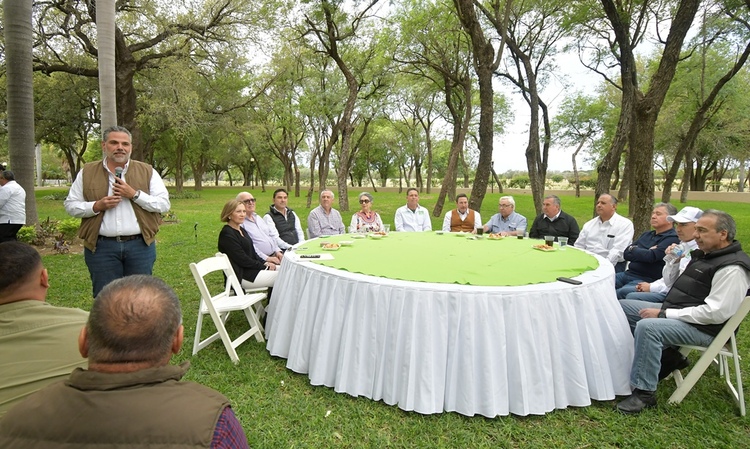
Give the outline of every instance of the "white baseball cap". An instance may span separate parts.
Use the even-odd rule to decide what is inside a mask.
[[[675,215],[671,215],[666,218],[670,222],[686,223],[691,222],[697,222],[700,217],[702,216],[703,212],[701,209],[694,207],[687,206],[682,209]]]

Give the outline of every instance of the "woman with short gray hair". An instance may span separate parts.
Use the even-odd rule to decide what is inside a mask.
[[[359,195],[359,201],[361,210],[353,215],[350,226],[350,231],[363,233],[384,231],[383,223],[380,216],[377,212],[372,211],[373,196],[369,192],[364,192]]]

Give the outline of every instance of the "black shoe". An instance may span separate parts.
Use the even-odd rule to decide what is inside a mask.
[[[689,366],[689,360],[676,349],[671,347],[663,349],[661,357],[661,366],[658,379],[661,380],[667,377],[675,370],[680,370]]]
[[[617,404],[616,409],[623,414],[639,414],[643,409],[648,408],[655,407],[657,402],[656,399],[655,392],[651,391],[646,391],[635,389],[629,397]]]

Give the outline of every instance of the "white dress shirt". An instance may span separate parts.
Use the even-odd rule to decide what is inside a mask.
[[[728,320],[739,308],[742,301],[745,297],[750,283],[750,272],[737,264],[723,267],[716,271],[712,280],[710,293],[704,300],[705,304],[679,309],[671,308],[665,309],[666,317],[694,324],[721,324]]]
[[[265,221],[256,213],[252,212],[252,220],[248,215],[245,219],[242,225],[241,225],[253,241],[254,248],[259,257],[265,261],[270,256],[280,251],[272,232],[270,228],[276,229],[274,226],[269,227]]]
[[[395,214],[395,230],[399,232],[414,232],[431,231],[432,229],[431,220],[427,208],[417,205],[416,210],[410,210],[407,204],[403,206],[398,208]]]
[[[663,277],[651,283],[649,287],[650,292],[657,293],[662,293],[666,294],[679,276],[684,271],[691,259],[690,252],[698,248],[697,244],[694,239],[688,242],[681,242],[686,244],[688,248],[683,257],[674,261],[665,263],[662,273]]]
[[[99,233],[100,236],[112,237],[142,234],[134,212],[132,202],[134,202],[143,209],[149,212],[164,213],[170,210],[171,205],[168,192],[162,179],[156,171],[152,169],[148,193],[142,191],[136,200],[132,200],[125,198],[114,208],[105,211]],[[81,170],[75,180],[64,203],[65,211],[74,218],[85,218],[97,215],[93,208],[95,201],[85,201],[83,193],[83,179],[84,171]],[[109,187],[107,195],[112,196],[112,186],[115,182],[115,175],[109,170],[105,158],[102,162],[109,175]],[[128,161],[120,177],[127,183],[127,173],[130,162]]]
[[[0,224],[26,224],[25,206],[26,192],[16,181],[12,180],[7,182],[4,186],[0,187]]]
[[[598,216],[585,223],[574,246],[578,248],[584,249],[608,259],[613,265],[624,261],[623,252],[633,242],[634,228],[632,222],[628,219],[616,213],[608,220],[604,222]]]

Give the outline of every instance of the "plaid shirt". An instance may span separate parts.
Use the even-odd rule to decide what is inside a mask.
[[[230,407],[226,407],[222,412],[216,425],[211,444],[211,449],[250,449],[243,429]]]

